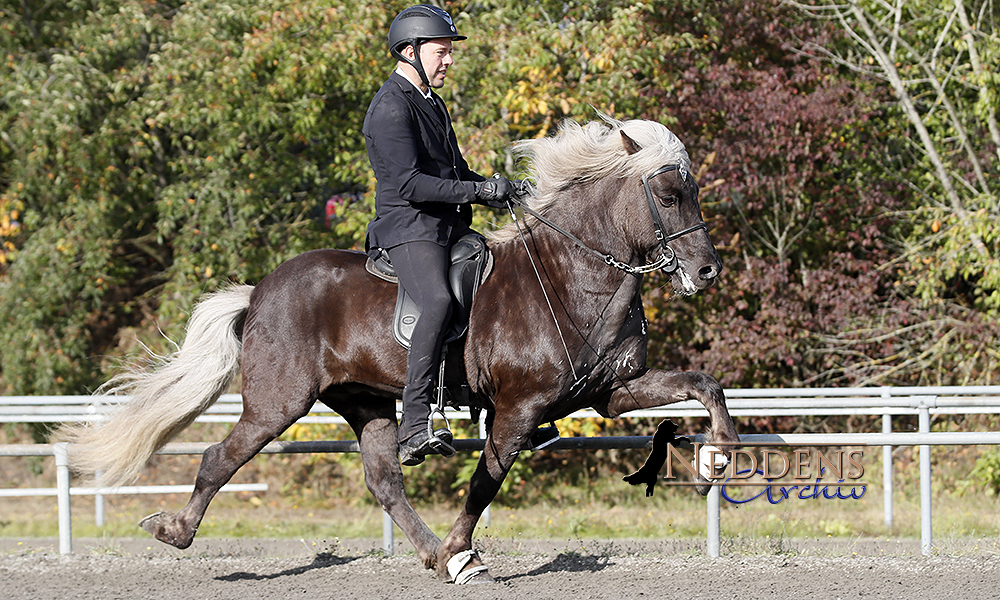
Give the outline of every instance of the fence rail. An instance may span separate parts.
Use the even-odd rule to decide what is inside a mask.
[[[938,414],[1000,414],[1000,386],[970,386],[966,387],[911,387],[726,390],[727,404],[733,417],[757,415],[788,415],[793,416],[855,414],[883,416],[881,433],[791,434],[769,434],[740,436],[745,445],[795,445],[882,446],[885,523],[892,527],[892,447],[897,446],[918,446],[920,450],[921,548],[926,556],[932,549],[930,445],[1000,445],[1000,432],[930,432],[930,416]],[[100,420],[106,416],[109,404],[106,399],[89,396],[64,397],[0,397],[0,421],[41,422]],[[66,444],[34,444],[30,445],[0,445],[0,456],[54,456],[56,460],[60,553],[72,553],[70,496],[71,491]],[[648,447],[651,436],[563,438],[549,448],[583,450]],[[359,452],[357,441],[276,442],[264,447],[264,454],[293,453]],[[720,521],[721,487],[716,485],[707,497],[707,554],[714,557],[720,556]],[[708,412],[696,402],[683,402],[664,407],[627,413],[626,417],[706,417]],[[199,420],[203,422],[230,422],[238,419],[241,409],[239,395],[225,395]],[[897,415],[918,415],[918,433],[893,433],[891,418]],[[162,449],[161,454],[201,454],[211,443],[173,443]],[[298,422],[343,423],[343,419],[322,406]],[[454,440],[459,451],[481,450],[485,444],[483,439]],[[391,550],[392,523],[383,529],[385,548]],[[596,412],[587,410],[573,413],[569,418],[590,418],[599,416]],[[448,411],[451,419],[469,419],[468,411]],[[703,436],[696,436],[695,441],[704,442]]]
[[[733,417],[766,415],[773,416],[816,416],[854,414],[877,415],[917,415],[922,408],[928,408],[931,414],[1000,414],[1000,386],[940,386],[933,387],[807,388],[757,389],[726,389],[727,405]],[[0,396],[0,422],[41,422],[46,423],[100,421],[119,403],[128,401],[127,397],[77,395],[73,396]],[[201,422],[236,422],[242,411],[242,400],[239,394],[225,394],[196,421]],[[706,416],[706,411],[698,401],[684,401],[665,407],[629,412],[628,417],[693,417]],[[346,424],[345,420],[320,402],[299,423]],[[581,410],[568,418],[592,418],[600,416],[594,410]],[[470,419],[468,411],[455,411],[448,414],[458,419]]]

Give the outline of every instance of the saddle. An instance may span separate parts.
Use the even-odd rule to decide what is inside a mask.
[[[462,237],[451,247],[451,266],[449,271],[448,280],[454,303],[453,315],[445,337],[446,344],[459,339],[464,336],[468,328],[472,302],[480,284],[486,280],[492,269],[492,256],[482,235],[474,233]],[[397,299],[393,321],[393,334],[398,343],[408,350],[411,344],[411,334],[420,315],[420,311],[402,285],[400,285],[394,269],[385,250],[381,248],[376,259],[369,257],[366,263],[366,270],[375,276],[398,285]]]

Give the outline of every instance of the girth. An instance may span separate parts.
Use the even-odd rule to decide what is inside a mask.
[[[492,256],[482,235],[474,233],[461,238],[451,247],[451,265],[448,277],[448,281],[454,304],[453,315],[446,334],[445,343],[457,340],[466,334],[473,300],[480,284],[485,281],[492,269]],[[398,284],[397,299],[393,321],[393,333],[396,340],[405,348],[409,349],[412,332],[420,315],[420,311],[404,288],[400,285],[394,269],[385,250],[380,248],[378,259],[367,258],[366,265],[368,272],[384,280]]]

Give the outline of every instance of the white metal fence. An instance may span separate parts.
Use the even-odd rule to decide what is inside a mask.
[[[892,447],[897,446],[918,446],[920,461],[921,545],[923,554],[929,554],[933,548],[932,530],[930,445],[1000,445],[1000,432],[930,432],[931,416],[939,414],[981,414],[1000,413],[1000,386],[970,386],[966,387],[914,387],[767,389],[727,390],[727,404],[733,417],[760,415],[816,416],[857,414],[882,416],[882,433],[792,434],[749,435],[740,437],[745,445],[787,446],[824,445],[882,447],[885,524],[892,527]],[[68,397],[0,397],[0,421],[34,421],[101,420],[107,406],[88,396]],[[65,445],[0,445],[0,456],[56,456],[60,541],[60,553],[72,552],[70,497],[72,493]],[[549,448],[558,449],[642,448],[648,446],[651,436],[564,438]],[[357,442],[317,442],[272,442],[262,453],[358,452]],[[716,485],[707,498],[707,552],[711,557],[720,555],[720,487]],[[707,417],[707,412],[698,402],[688,401],[660,408],[626,413],[627,417],[654,417],[658,418]],[[212,422],[236,421],[241,406],[238,395],[228,395],[198,420]],[[898,415],[918,415],[918,431],[893,433],[892,417]],[[168,444],[161,454],[201,454],[210,443]],[[343,423],[342,419],[324,407],[319,406],[300,422]],[[463,451],[482,450],[483,439],[456,440],[456,447]],[[385,549],[392,550],[392,525],[387,520],[383,532]],[[578,411],[569,418],[591,418],[600,416],[592,411]],[[451,419],[470,418],[467,412],[456,411],[448,413]]]

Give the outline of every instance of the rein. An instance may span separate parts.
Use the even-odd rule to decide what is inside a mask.
[[[544,286],[541,276],[535,263],[516,215],[511,201],[507,199],[507,206],[515,224],[535,275],[550,312],[560,340],[563,346],[574,381],[570,389],[577,390],[585,382],[586,376],[582,377],[578,376],[573,362],[573,358],[569,350],[553,307]],[[550,224],[572,240],[595,253],[581,241],[570,233]],[[540,218],[536,212],[522,205],[524,210]]]

